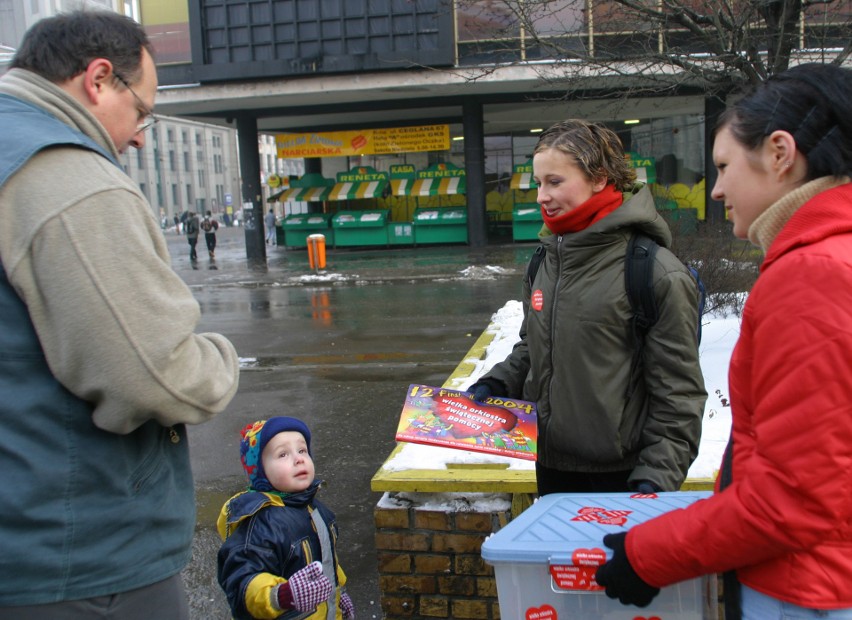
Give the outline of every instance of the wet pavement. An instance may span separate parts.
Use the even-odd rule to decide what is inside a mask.
[[[274,415],[293,415],[305,420],[313,432],[312,448],[318,477],[327,483],[319,495],[337,514],[340,531],[339,553],[359,620],[381,618],[372,512],[381,495],[370,490],[370,480],[395,446],[394,436],[406,389],[410,383],[442,385],[487,325],[492,315],[510,299],[519,299],[522,271],[535,244],[500,243],[476,250],[460,245],[356,249],[327,249],[327,268],[319,275],[309,270],[306,250],[266,246],[268,257],[264,268],[252,267],[246,259],[244,229],[221,228],[215,260],[209,260],[201,238],[196,264],[191,263],[185,237],[166,231],[174,268],[191,288],[203,311],[199,330],[220,332],[232,340],[242,360],[240,390],[227,410],[212,421],[189,430],[198,506],[198,519],[192,562],[185,572],[193,620],[230,618],[227,606],[216,581],[216,553],[220,542],[214,526],[222,502],[246,486],[238,455],[239,430],[249,422]]]

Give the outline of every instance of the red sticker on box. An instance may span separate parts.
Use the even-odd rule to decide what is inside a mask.
[[[627,521],[627,516],[633,512],[629,510],[613,510],[597,507],[584,507],[578,511],[578,516],[573,518],[572,521],[591,522],[596,522],[605,525],[624,525]]]
[[[587,591],[593,591],[604,590],[597,583],[594,578],[597,566],[580,566],[558,565],[550,565],[550,573],[554,583],[558,588],[564,590]]]
[[[544,605],[540,607],[527,609],[525,616],[525,620],[558,620],[558,615],[555,609],[549,605]]]
[[[600,548],[593,548],[591,549],[577,548],[572,555],[572,562],[574,566],[588,566],[597,567],[604,564],[606,561],[606,554],[604,550]]]
[[[606,562],[606,552],[600,548],[589,549],[579,548],[572,553],[572,565],[550,565],[550,573],[554,583],[559,588],[565,590],[597,591],[604,589],[595,582],[594,576],[598,567]]]

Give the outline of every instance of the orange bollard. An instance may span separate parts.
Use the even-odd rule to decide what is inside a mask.
[[[326,251],[325,236],[322,234],[312,234],[307,237],[307,243],[309,263],[310,268],[316,271],[320,269],[325,269],[326,265]]]

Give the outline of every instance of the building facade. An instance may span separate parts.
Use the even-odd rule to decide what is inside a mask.
[[[200,213],[212,212],[217,218],[227,223],[233,218],[235,199],[239,194],[239,167],[235,132],[229,129],[173,117],[158,117],[159,121],[147,131],[145,147],[138,149],[129,149],[119,159],[127,174],[137,182],[160,220],[173,223],[174,216],[180,216],[185,210]]]
[[[333,180],[340,172],[367,166],[381,173],[414,163],[419,170],[434,164],[458,165],[465,170],[467,191],[464,201],[472,246],[485,243],[493,204],[534,203],[534,194],[511,194],[513,173],[528,162],[537,132],[564,118],[578,117],[605,123],[619,134],[627,149],[644,168],[642,177],[653,184],[660,208],[692,208],[701,220],[712,206],[717,218],[724,211],[708,197],[715,173],[710,161],[708,133],[717,114],[724,108],[727,91],[700,77],[703,69],[724,78],[727,67],[716,59],[737,49],[714,49],[713,33],[704,38],[675,15],[664,25],[631,13],[617,0],[568,0],[564,2],[465,0],[299,2],[294,0],[190,0],[187,7],[148,13],[142,0],[143,24],[151,17],[171,52],[171,64],[161,67],[161,81],[173,85],[159,101],[167,113],[234,125],[240,133],[262,133],[311,140],[335,140],[335,133],[446,125],[453,140],[448,147],[424,153],[414,150],[382,153],[306,156],[306,172]],[[850,0],[833,0],[816,7],[787,2],[739,4],[737,28],[750,36],[749,45],[771,66],[775,50],[783,47],[792,62],[829,61],[848,43],[852,12]],[[721,3],[683,0],[681,14],[697,15],[725,10]],[[771,13],[776,5],[796,10],[795,19],[778,22]],[[244,187],[245,202],[260,213],[257,188]],[[311,207],[327,212],[351,206],[324,202]]]
[[[236,131],[226,126],[208,124],[183,118],[158,115],[158,121],[148,132],[145,146],[140,150],[130,149],[119,158],[126,173],[137,182],[150,203],[154,214],[162,222],[173,222],[174,216],[190,210],[200,213],[210,211],[224,222],[232,221],[240,196],[240,176]],[[79,9],[90,10],[113,10],[139,20],[139,6],[136,1],[114,0],[0,0],[0,73],[6,70],[26,30],[40,19],[63,12]]]

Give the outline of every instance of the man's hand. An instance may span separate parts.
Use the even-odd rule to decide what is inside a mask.
[[[625,547],[626,532],[624,533],[606,535],[603,539],[603,544],[613,550],[613,558],[604,564],[597,570],[595,578],[599,585],[604,586],[606,595],[610,598],[617,599],[624,605],[632,604],[641,607],[647,607],[660,591],[660,589],[652,586],[643,581],[634,570],[626,554]]]

